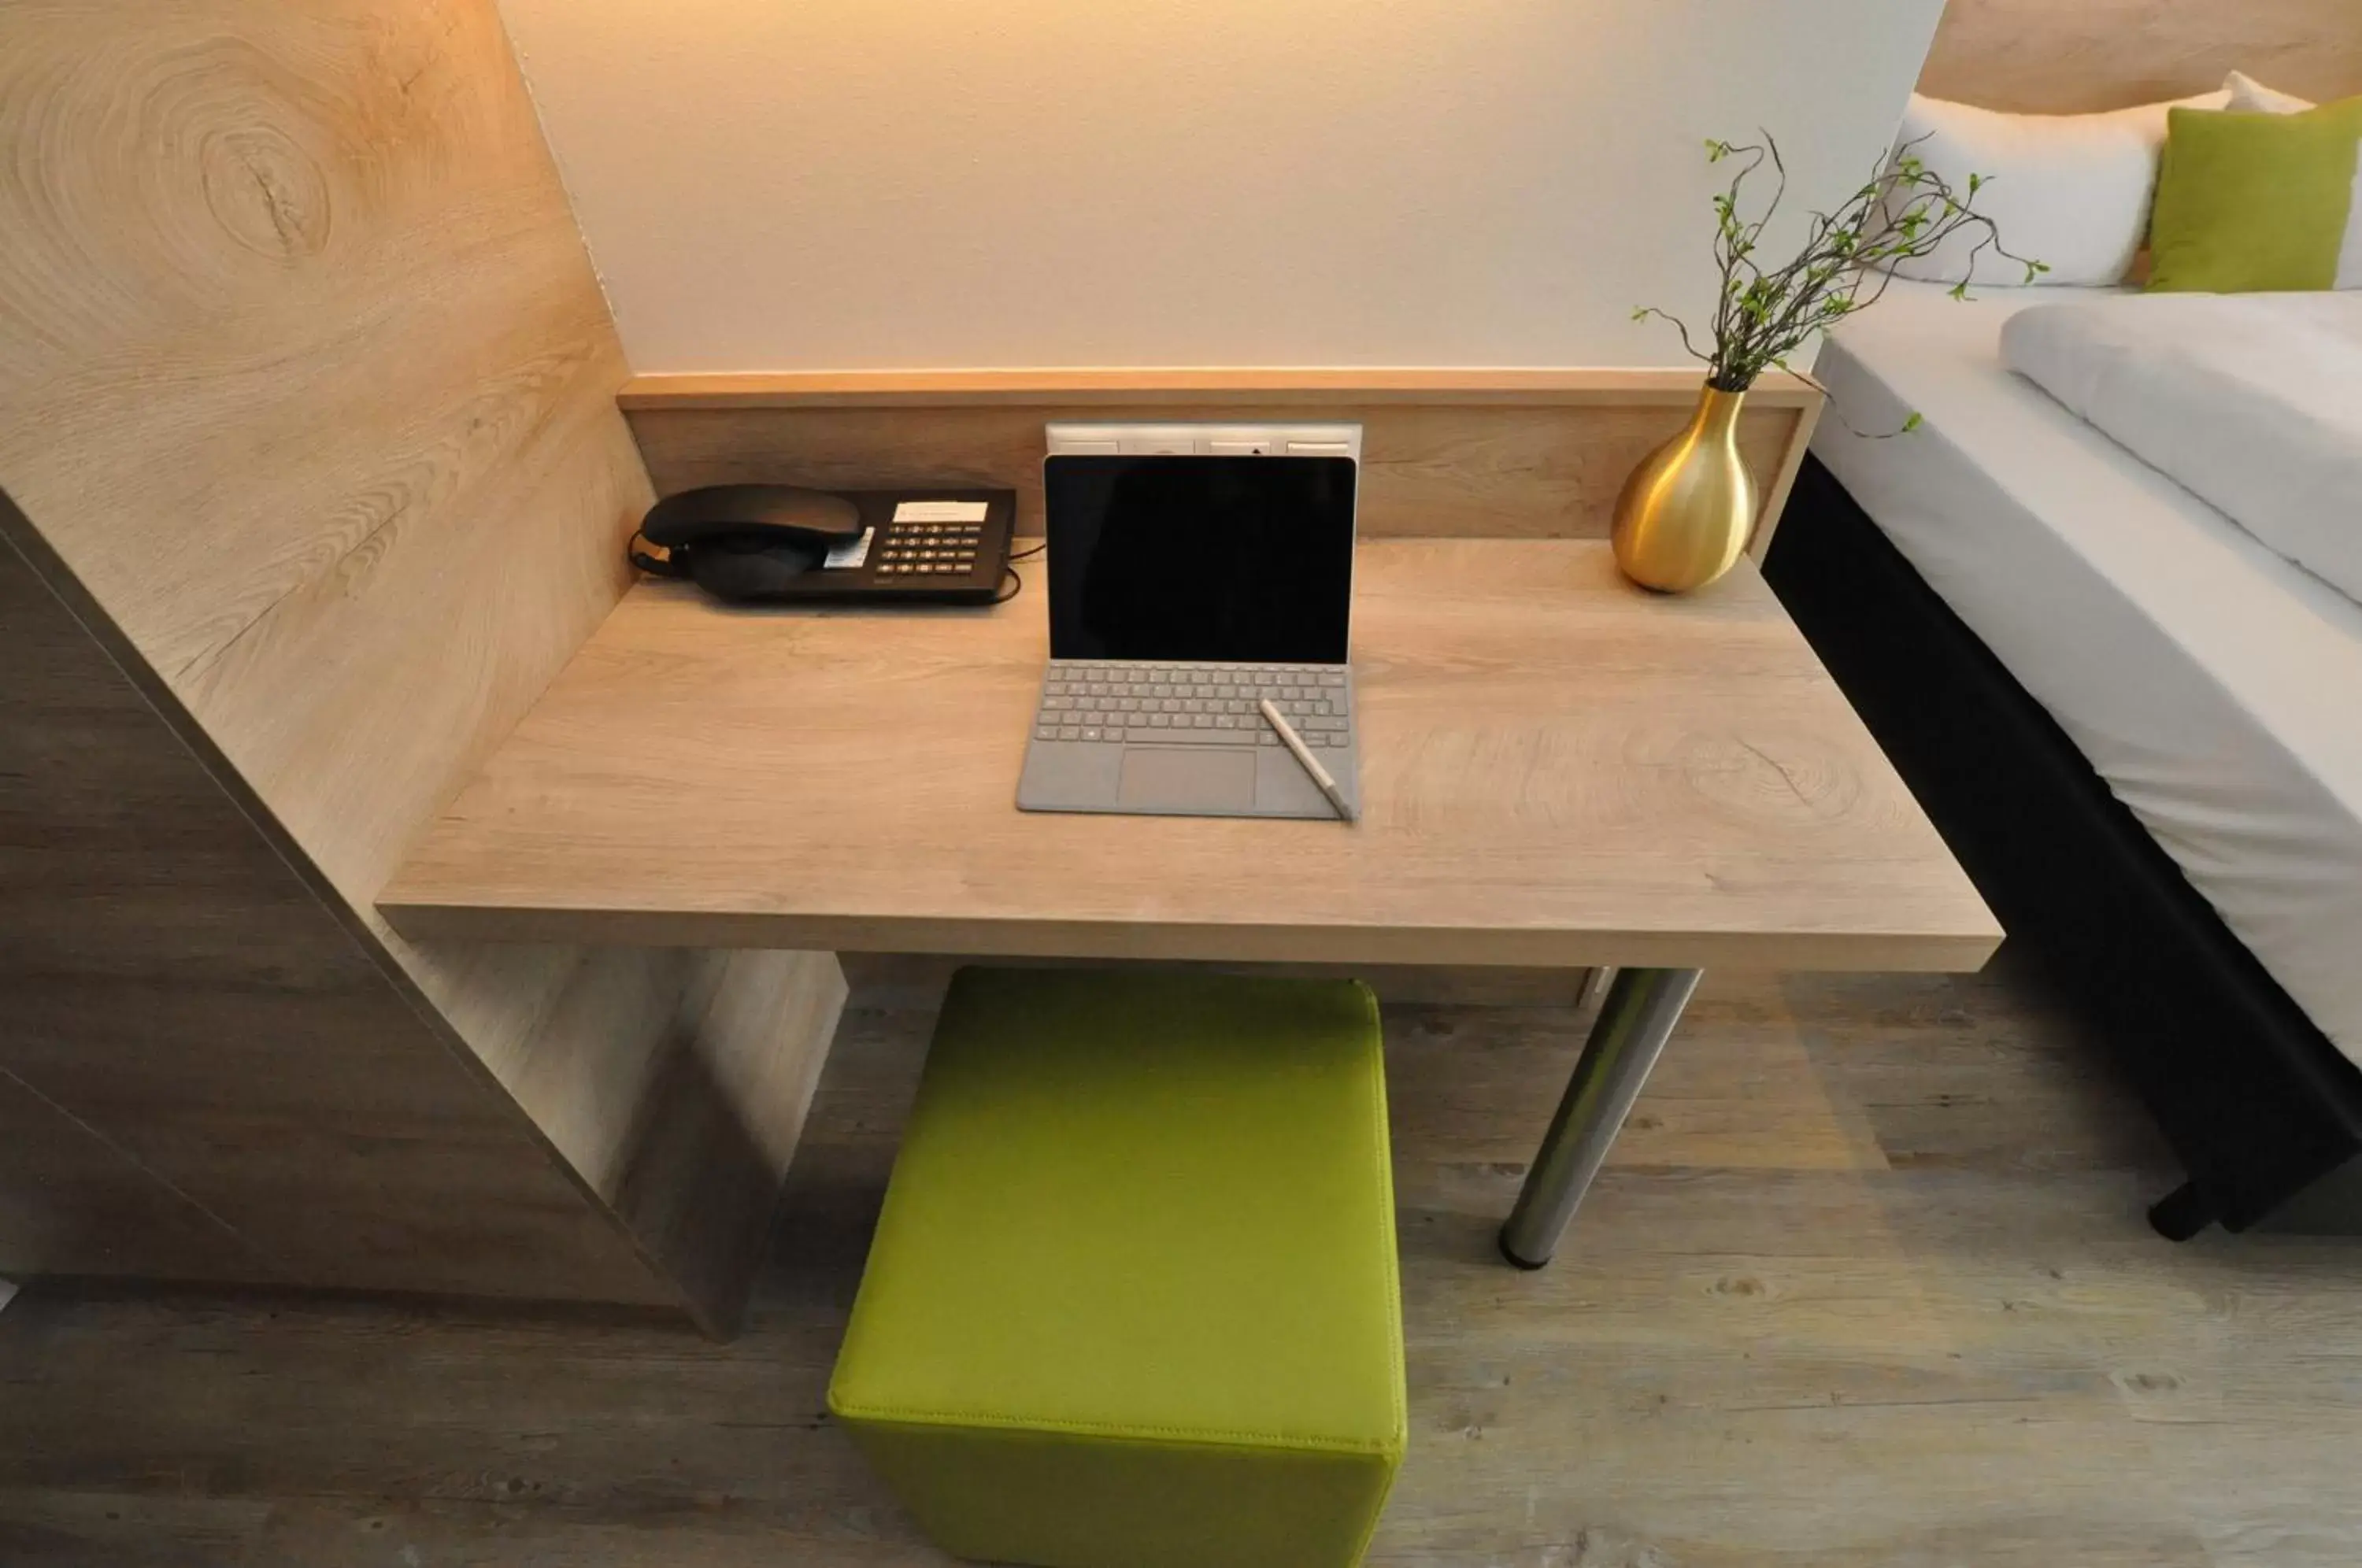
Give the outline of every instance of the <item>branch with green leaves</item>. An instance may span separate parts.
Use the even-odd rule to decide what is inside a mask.
[[[1707,365],[1707,383],[1719,391],[1744,392],[1770,369],[1788,370],[1787,357],[1807,340],[1877,303],[1892,282],[1893,263],[1928,257],[1961,235],[1974,235],[1960,265],[1965,281],[1987,252],[2023,267],[2029,284],[2048,269],[2006,249],[1992,220],[1973,207],[1988,179],[1972,173],[1962,192],[1927,167],[1909,142],[1882,163],[1877,173],[1831,213],[1812,212],[1802,248],[1786,262],[1767,268],[1758,258],[1762,235],[1787,193],[1787,171],[1775,139],[1766,131],[1760,144],[1707,141],[1708,161],[1735,163],[1729,185],[1712,199],[1717,220],[1714,248],[1719,277],[1710,349],[1698,347],[1685,320],[1656,307],[1638,307],[1633,319],[1661,318],[1675,326],[1686,352]],[[1769,200],[1750,218],[1745,202],[1748,180],[1768,165],[1777,178]],[[1968,296],[1966,281],[1950,290],[1956,299]]]

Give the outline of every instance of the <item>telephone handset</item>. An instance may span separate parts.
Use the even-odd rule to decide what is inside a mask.
[[[742,484],[706,487],[663,498],[649,511],[639,528],[638,537],[666,552],[660,558],[634,548],[632,564],[655,575],[690,579],[718,597],[733,600],[760,598],[776,592],[821,564],[832,548],[859,539],[863,527],[857,505],[843,497],[785,486]]]
[[[782,485],[740,484],[708,487],[664,498],[647,513],[628,553],[633,565],[654,575],[689,579],[717,598],[733,602],[814,602],[853,600],[976,603],[993,602],[1004,585],[1015,507],[1011,491],[870,491],[833,494]],[[665,552],[659,557],[639,547],[640,540]]]

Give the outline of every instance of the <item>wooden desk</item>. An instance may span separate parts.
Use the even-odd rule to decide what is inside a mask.
[[[1621,974],[1534,1179],[1580,1155],[1512,1254],[1538,1263],[1556,1242],[1551,1206],[1572,1210],[1702,968],[1975,969],[2002,934],[1976,892],[1749,562],[1705,594],[1670,601],[1628,587],[1600,542],[1420,538],[1364,543],[1358,558],[1354,620],[1364,816],[1360,823],[1019,813],[1012,802],[1047,645],[1041,562],[1020,599],[988,612],[723,612],[672,584],[638,585],[410,854],[379,906],[405,936],[566,943],[1325,963],[1619,966]]]
[[[1978,896],[1750,565],[1695,599],[1658,599],[1623,584],[1604,545],[1570,541],[1418,540],[1363,545],[1353,623],[1366,815],[1358,826],[1258,820],[1019,813],[1012,801],[1047,649],[1042,563],[1018,600],[987,613],[731,613],[675,584],[636,587],[407,857],[380,902],[396,930],[415,938],[1197,959],[1566,966],[1728,964],[1768,968],[1939,969],[1977,967],[1999,936]]]

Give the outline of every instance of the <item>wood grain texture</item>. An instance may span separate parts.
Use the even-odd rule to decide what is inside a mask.
[[[605,1227],[603,1270],[624,1270],[628,1288],[483,1223],[511,1275],[549,1275],[548,1295],[678,1299],[608,1214],[628,1188],[671,1187],[694,1176],[647,1123],[697,1031],[683,1021],[697,968],[680,955],[408,946],[376,920],[371,900],[407,839],[508,729],[623,592],[622,542],[650,492],[613,397],[625,377],[620,348],[491,0],[201,0],[164,8],[116,1],[0,9],[0,479],[23,508],[26,547],[164,706],[189,718],[186,739],[320,903],[311,913],[355,966],[349,988],[258,1034],[237,1068],[296,1104],[332,1059],[377,1088],[389,1119],[373,1135],[440,1137],[455,1168],[474,1159],[470,1117],[437,1111],[408,1130],[406,1094],[456,1051],[500,1137],[539,1145],[567,1226]],[[363,1275],[374,1195],[394,1201],[382,1176],[315,1150],[357,1184],[312,1206],[324,1233],[344,1218]],[[122,1037],[108,1066],[127,1083],[163,1070],[156,1039]],[[278,1190],[291,1210],[306,1162],[292,1146],[276,1155]],[[260,1134],[223,1126],[206,1146],[259,1161]],[[316,1042],[370,1039],[371,1073]],[[663,1147],[669,1175],[633,1168],[635,1151]],[[353,1285],[315,1254],[303,1278]],[[240,1080],[224,1077],[200,1098],[224,1107]],[[777,1019],[811,1029],[820,1014],[799,1005]],[[443,1203],[448,1225],[489,1207]],[[322,1139],[361,1136],[324,1117]]]
[[[686,1044],[668,1057],[664,1077],[646,1098],[635,1147],[614,1191],[615,1209],[668,1275],[679,1282],[716,1333],[736,1330],[846,995],[844,976],[832,954],[802,952],[693,953],[694,969],[684,992],[680,1022]]]
[[[623,591],[620,543],[645,495],[644,478],[610,401],[625,374],[613,334],[491,6],[474,0],[202,1],[161,9],[134,4],[12,7],[0,56],[0,138],[43,151],[0,172],[0,482],[348,901],[364,906],[403,842],[455,776],[499,736]]]
[[[1041,533],[1043,425],[1059,419],[1280,421],[1310,417],[1361,422],[1365,431],[1358,524],[1363,536],[1606,537],[1614,497],[1643,456],[1677,431],[1698,393],[1698,375],[1683,370],[1440,370],[1347,371],[906,372],[640,377],[629,383],[622,400],[657,488],[665,494],[706,484],[772,480],[844,488],[956,482],[1016,490],[1021,533]],[[1820,394],[1798,379],[1774,375],[1757,390],[1740,421],[1740,448],[1769,494],[1800,459]]]
[[[2362,1495],[2352,1479],[2353,1410],[2362,1400],[2361,1266],[2351,1245],[2220,1234],[2176,1248],[2148,1233],[2140,1206],[2178,1178],[2132,1095],[2106,1076],[2103,1042],[2082,1039],[2007,955],[1979,977],[1708,977],[1552,1270],[1526,1276],[1500,1266],[1491,1239],[1581,1041],[1584,1020],[1560,1009],[1392,1005],[1385,1023],[1408,1360],[1410,1452],[1367,1561],[1375,1568],[1946,1568],[2018,1563],[2107,1568],[2347,1568],[2362,1557]],[[745,1336],[708,1346],[631,1320],[530,1320],[479,1310],[30,1290],[0,1319],[0,1558],[17,1567],[324,1567],[948,1568],[871,1474],[822,1402],[933,1021],[933,999],[863,989],[822,1080]]]
[[[276,1280],[279,1272],[270,1260],[251,1251],[230,1228],[183,1195],[172,1191],[147,1168],[5,1070],[0,1068],[0,1274],[17,1279],[50,1275],[103,1276],[142,1274],[158,1267],[181,1278],[240,1283]],[[0,1285],[0,1309],[11,1289]]]
[[[1018,812],[1012,801],[1047,648],[1041,585],[998,610],[938,616],[724,613],[673,584],[642,584],[427,834],[381,903],[414,936],[1273,961],[1573,966],[1627,964],[1973,968],[2000,936],[1974,891],[1749,564],[1705,594],[1666,601],[1628,586],[1597,542],[1397,539],[1363,546],[1357,559],[1354,630],[1364,814],[1360,824]]]
[[[45,1106],[85,1134],[34,1127],[6,1160],[0,1253],[11,1269],[321,1283],[350,1286],[673,1303],[677,1299],[560,1173],[527,1123],[491,1089],[475,1063],[447,1048],[149,701],[27,563],[0,523],[0,995],[7,998],[0,1067],[19,1088],[19,1121]],[[83,1144],[94,1140],[123,1164],[111,1169]]]
[[[2323,101],[2362,93],[2362,8],[2349,0],[1949,0],[1920,80],[1920,90],[1932,95],[2014,112],[2075,113],[2111,109],[2214,91],[2231,70],[2240,70],[2275,88]]]
[[[1696,399],[1699,375],[1683,369],[1356,368],[1352,369],[1147,369],[674,373],[634,376],[618,395],[624,411],[833,408],[926,408],[983,406],[1214,409],[1242,400],[1304,410],[1337,404],[1485,407],[1688,406]],[[1753,392],[1761,406],[1801,407],[1817,404],[1822,395],[1802,377],[1776,371],[1765,376]]]

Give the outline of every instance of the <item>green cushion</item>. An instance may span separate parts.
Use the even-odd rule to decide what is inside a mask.
[[[2362,147],[2362,97],[2290,116],[2172,109],[2151,226],[2151,291],[2229,293],[2330,289],[2335,285],[2356,197],[2357,147]]]
[[[1406,1445],[1402,1341],[1379,1023],[1374,998],[1359,984],[1132,973],[969,969],[956,977],[942,1014],[830,1391],[830,1407],[936,1542],[961,1556],[1063,1568],[1343,1568],[1360,1559]]]

